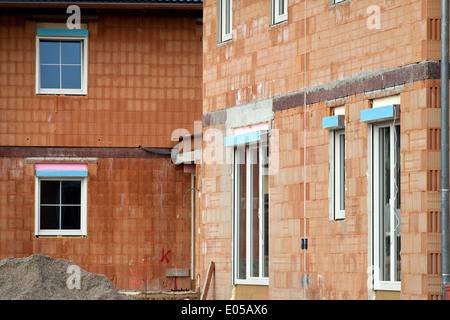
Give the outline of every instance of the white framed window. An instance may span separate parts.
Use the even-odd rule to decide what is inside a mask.
[[[372,191],[373,211],[373,250],[374,272],[374,290],[401,290],[401,260],[400,205],[400,126],[396,123],[372,124],[372,180],[373,187]]]
[[[330,132],[330,137],[331,153],[330,157],[331,183],[331,188],[332,194],[330,206],[331,210],[331,220],[340,220],[345,218],[345,147],[345,130],[334,130]]]
[[[69,177],[65,178],[52,177],[50,178],[36,177],[35,206],[35,236],[86,236],[86,209],[87,195],[86,178]]]
[[[234,280],[235,284],[253,284],[268,285],[269,269],[269,207],[268,162],[268,147],[260,143],[254,143],[235,147],[234,152],[233,214],[233,266]]]
[[[36,94],[56,94],[83,95],[87,94],[87,30],[64,30],[38,29],[38,34],[36,38]]]
[[[218,14],[217,22],[218,26],[218,42],[220,43],[228,41],[232,39],[232,0],[218,0],[218,6],[217,10]]]
[[[288,0],[271,0],[271,23],[274,25],[283,22],[287,20],[288,12]]]

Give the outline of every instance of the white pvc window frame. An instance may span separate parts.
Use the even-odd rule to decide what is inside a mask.
[[[232,0],[218,0],[218,8],[217,6],[218,17],[217,21],[218,23],[218,42],[221,43],[229,41],[232,39]]]
[[[288,17],[288,0],[271,0],[271,8],[272,24],[274,25],[287,21]]]
[[[345,188],[346,184],[345,167],[345,130],[334,130],[330,131],[330,135],[331,155],[330,155],[331,199],[330,207],[331,209],[330,220],[340,220],[345,219]]]
[[[264,239],[265,238],[269,239],[268,235],[269,229],[265,224],[264,197],[264,175],[268,173],[268,169],[264,167],[265,161],[259,161],[259,175],[258,220],[258,248],[259,254],[258,273],[258,277],[252,276],[253,267],[252,260],[254,247],[253,242],[254,230],[253,211],[248,209],[254,208],[253,197],[249,196],[253,194],[254,189],[253,182],[253,168],[252,164],[255,163],[255,152],[250,151],[256,148],[259,155],[259,159],[267,159],[265,154],[267,146],[261,148],[261,144],[255,142],[250,144],[234,147],[234,153],[233,174],[234,178],[233,185],[233,284],[256,285],[269,285],[269,277],[264,277],[265,272],[268,276],[268,271],[264,270],[265,266],[265,259],[264,254],[266,245]],[[246,200],[245,204],[246,208],[245,243],[245,279],[239,278],[240,248],[242,239],[240,239],[240,231],[241,211],[240,207],[241,181],[239,177],[241,176],[240,165],[245,161],[246,172],[245,182],[246,190]],[[242,153],[237,150],[245,147],[245,159],[241,159]],[[269,262],[267,262],[267,268],[269,268]]]
[[[397,256],[398,243],[396,237],[400,232],[400,210],[395,208],[395,204],[400,193],[400,181],[396,181],[396,170],[400,163],[395,163],[398,158],[396,144],[400,142],[400,137],[396,135],[396,128],[400,124],[397,122],[391,123],[372,124],[372,175],[373,187],[372,191],[373,217],[372,223],[373,225],[372,245],[373,249],[373,261],[374,265],[373,272],[373,290],[401,291],[401,280],[395,280],[400,265]],[[389,276],[390,280],[387,281],[382,279],[382,275],[383,267],[380,266],[385,258],[383,249],[380,244],[381,240],[381,233],[383,229],[380,224],[381,208],[381,201],[380,190],[382,182],[380,179],[380,164],[379,155],[380,141],[379,128],[389,128],[389,161],[390,168],[389,177],[389,228],[388,232],[390,241],[389,245],[390,255]]]
[[[36,94],[41,95],[87,95],[87,69],[88,61],[87,63],[88,51],[88,36],[66,36],[54,35],[56,36],[48,35],[36,35],[36,77],[35,81],[36,85]],[[42,40],[53,41],[80,41],[81,45],[81,89],[68,89],[46,88],[41,88],[40,58],[40,43]]]
[[[71,177],[52,177],[46,178],[40,177],[36,177],[35,180],[35,236],[87,236],[87,178]],[[80,215],[81,213],[80,222],[80,229],[65,229],[43,230],[40,229],[40,211],[41,205],[40,201],[41,197],[41,181],[81,181],[81,194]]]

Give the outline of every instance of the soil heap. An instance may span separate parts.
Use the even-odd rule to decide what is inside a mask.
[[[35,254],[24,258],[7,258],[0,261],[0,299],[5,300],[114,300],[129,299],[121,295],[106,276],[98,274],[90,273],[76,266],[73,262],[62,259],[55,259],[49,256],[41,254]]]

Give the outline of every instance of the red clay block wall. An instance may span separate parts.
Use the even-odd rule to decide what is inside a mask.
[[[391,1],[373,0],[351,1],[330,9],[329,0],[316,1],[290,1],[288,8],[288,22],[275,26],[270,26],[269,1],[245,1],[233,2],[233,25],[232,40],[225,44],[217,44],[217,1],[204,1],[204,35],[203,50],[204,54],[203,103],[203,112],[209,112],[232,106],[288,93],[312,86],[339,80],[360,73],[392,68],[428,59],[437,59],[427,41],[427,12],[436,12],[435,6],[438,1],[407,0]],[[380,7],[380,29],[368,29],[367,24],[371,13],[367,13],[367,8],[373,5]]]
[[[273,128],[278,134],[279,161],[276,174],[269,176],[270,187],[269,232],[269,299],[370,299],[379,293],[371,291],[368,282],[371,268],[369,256],[371,244],[369,229],[371,216],[368,202],[369,198],[368,124],[360,122],[360,110],[368,108],[372,99],[399,93],[401,102],[400,130],[401,202],[401,290],[396,292],[396,297],[403,299],[440,299],[440,272],[439,193],[438,189],[439,165],[439,123],[435,113],[439,108],[438,80],[426,80],[405,85],[402,89],[350,96],[344,102],[346,113],[346,199],[345,220],[337,221],[329,220],[329,131],[322,128],[322,118],[329,115],[329,105],[325,102],[293,108],[275,113]],[[232,166],[226,164],[204,163],[202,169],[202,211],[196,220],[200,229],[196,242],[196,261],[198,273],[205,277],[210,260],[215,262],[214,298],[229,299],[232,294]],[[301,238],[308,238],[308,250],[301,250]],[[224,125],[214,125],[204,130],[224,130]]]
[[[87,271],[106,275],[118,289],[144,290],[147,277],[147,290],[166,290],[175,288],[174,278],[166,278],[166,268],[190,268],[190,205],[183,200],[183,196],[190,187],[190,175],[183,173],[182,167],[174,166],[168,158],[151,159],[113,158],[98,159],[98,163],[88,163],[89,175],[87,185],[87,238],[52,238],[46,237],[36,238],[34,233],[35,210],[34,206],[35,188],[34,163],[22,158],[0,158],[0,260],[10,256],[18,257],[27,256],[34,253],[43,253],[54,257],[67,259],[72,261]],[[190,278],[177,278],[177,288],[191,288]]]
[[[385,95],[400,94],[401,106],[400,126],[401,138],[401,289],[395,296],[402,299],[440,299],[439,180],[439,80],[426,80],[406,83],[401,86],[345,96],[339,101],[321,101],[313,104],[291,105],[289,110],[276,109],[272,126],[279,134],[279,166],[277,174],[270,176],[270,255],[269,298],[274,299],[369,299],[375,294],[368,289],[370,262],[368,190],[368,125],[360,122],[360,110],[370,107],[371,100]],[[324,85],[367,72],[391,69],[422,61],[439,59],[439,40],[440,8],[438,0],[420,1],[349,1],[331,9],[328,1],[289,1],[288,21],[277,26],[269,26],[269,1],[233,2],[233,26],[232,41],[217,45],[217,2],[207,0],[204,5],[204,87],[203,112],[207,113],[253,101],[280,96],[317,85]],[[201,253],[200,270],[205,275],[209,260],[221,261],[215,265],[221,276],[214,287],[219,298],[229,299],[232,291],[231,218],[232,213],[231,192],[232,171],[230,166],[203,164],[202,233],[196,252]],[[321,125],[322,118],[331,115],[329,106],[346,105],[346,216],[344,221],[330,221],[328,208],[329,168],[329,134]],[[371,29],[366,26],[370,15],[366,10],[371,4],[380,7],[380,29]],[[301,238],[308,238],[308,250],[300,250]],[[204,130],[225,128],[213,121]]]
[[[101,147],[170,147],[174,145],[169,136],[176,128],[184,128],[193,133],[193,121],[201,119],[202,51],[201,42],[202,28],[195,18],[143,16],[99,16],[98,21],[88,22],[88,96],[35,95],[35,64],[36,22],[19,15],[1,14],[0,19],[0,146],[78,146]]]

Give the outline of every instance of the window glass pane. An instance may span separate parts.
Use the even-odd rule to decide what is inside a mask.
[[[381,280],[386,281],[390,281],[390,265],[391,260],[390,247],[391,240],[390,223],[390,207],[389,203],[390,195],[390,135],[389,128],[379,128],[379,184],[380,188],[379,193],[380,219],[379,223],[380,229],[380,272]]]
[[[395,138],[394,140],[396,152],[396,156],[395,165],[396,163],[395,184],[396,188],[395,193],[395,232],[396,250],[395,255],[396,253],[396,277],[395,281],[401,281],[401,256],[400,251],[401,247],[400,218],[401,220],[400,213],[401,213],[400,206],[400,126],[395,126]]]
[[[269,277],[269,182],[269,176],[263,173],[268,171],[268,163],[269,151],[268,147],[253,146],[235,148],[234,181],[235,231],[235,252],[234,259],[236,268],[236,279],[248,280],[248,277],[256,278]],[[262,163],[261,157],[267,160]]]
[[[80,65],[81,63],[81,42],[79,41],[71,42],[67,42],[63,41],[62,43],[61,41],[61,64],[76,64]]]
[[[40,41],[40,64],[60,64],[60,42],[50,41]]]
[[[65,65],[61,66],[61,73],[62,79],[61,84],[61,88],[68,89],[80,89],[81,87],[81,66],[63,66]]]
[[[236,178],[238,179],[237,184],[238,189],[236,198],[238,202],[238,213],[237,211],[238,226],[237,230],[238,234],[238,250],[237,254],[238,264],[238,279],[246,279],[246,199],[247,201],[246,192],[246,176],[245,149],[236,149],[236,159],[237,163],[236,167],[237,169]]]
[[[231,32],[231,27],[230,23],[231,17],[231,9],[230,11],[231,5],[231,0],[225,0],[226,5],[225,12],[225,33],[227,34]]]
[[[264,255],[263,274],[264,278],[269,276],[269,178],[268,171],[269,163],[268,165],[269,153],[269,148],[267,145],[263,151],[267,160],[263,166],[265,170],[264,170],[263,174],[265,174],[263,177],[263,185],[262,187],[264,199],[263,200],[263,207],[264,223],[262,233],[263,231],[263,249]]]
[[[43,204],[59,204],[60,202],[60,181],[51,181],[43,180],[39,183],[41,183],[40,196],[40,203]]]
[[[81,204],[81,181],[62,181],[61,190],[61,203],[64,204]]]
[[[340,169],[339,167],[340,173],[340,200],[339,207],[340,205],[340,210],[345,210],[345,136],[344,134],[340,134],[339,138],[339,142],[340,154],[339,152],[340,160]]]
[[[81,227],[81,207],[79,206],[62,206],[61,209],[61,229],[80,229]]]
[[[259,171],[259,153],[257,148],[253,148],[249,150],[251,153],[251,184],[252,195],[251,230],[252,235],[251,248],[252,252],[251,257],[251,276],[255,277],[259,277],[259,245],[260,241],[259,240],[260,235],[259,230],[259,208],[260,204],[259,197],[260,193],[259,182],[260,176]]]
[[[42,230],[55,229],[59,229],[59,211],[60,207],[58,206],[43,206],[43,204],[40,208],[40,229]]]
[[[41,88],[60,88],[60,66],[56,65],[41,65],[40,70],[40,84]]]

